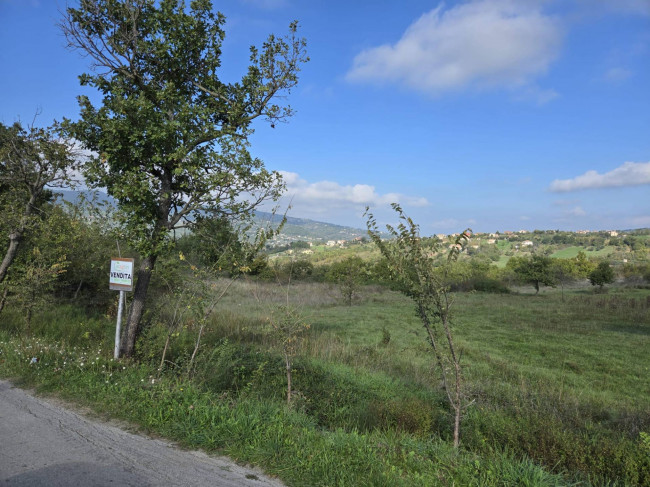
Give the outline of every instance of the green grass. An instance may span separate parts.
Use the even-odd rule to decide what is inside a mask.
[[[648,485],[650,481],[650,452],[639,433],[650,432],[650,290],[613,288],[606,294],[596,294],[589,288],[555,291],[535,295],[458,293],[454,305],[454,332],[463,356],[466,394],[476,402],[467,410],[461,429],[461,451],[450,448],[451,417],[425,337],[410,302],[400,294],[378,287],[364,287],[360,304],[344,306],[336,289],[324,284],[301,283],[282,288],[273,284],[242,281],[234,284],[208,328],[191,381],[184,372],[196,330],[190,322],[172,342],[168,366],[160,376],[156,370],[165,336],[164,326],[152,326],[138,346],[140,361],[117,364],[110,359],[113,318],[89,317],[75,308],[61,307],[34,318],[33,338],[20,340],[20,316],[3,313],[0,331],[0,375],[14,377],[100,409],[191,446],[228,454],[239,460],[259,464],[291,485]],[[265,332],[265,318],[287,299],[300,309],[311,328],[306,339],[300,342],[294,365],[294,385],[298,392],[293,408],[286,408],[284,365],[276,345]],[[33,355],[40,359],[36,366],[28,363]]]
[[[177,441],[186,446],[228,455],[237,461],[253,463],[264,467],[269,474],[277,475],[289,485],[329,486],[334,485],[367,486],[493,485],[493,481],[508,485],[561,485],[562,478],[508,452],[500,452],[479,456],[466,452],[455,452],[447,441],[434,438],[423,438],[389,429],[361,432],[354,428],[324,428],[319,426],[311,415],[296,409],[288,409],[281,401],[258,399],[250,388],[241,390],[237,395],[222,391],[212,391],[169,372],[159,376],[153,368],[143,364],[122,364],[107,358],[100,348],[55,346],[37,339],[23,340],[21,344],[2,333],[0,337],[0,359],[2,375],[20,376],[20,384],[38,386],[41,392],[57,392],[64,398],[80,402],[100,412],[136,423],[146,432],[152,432]],[[32,356],[40,357],[38,364],[29,364]]]
[[[557,251],[552,254],[551,257],[556,258],[573,258],[577,256],[580,251],[584,252],[588,258],[601,258],[606,257],[617,250],[617,247],[613,246],[606,246],[602,249],[596,251],[594,250],[587,250],[583,247],[575,246],[571,246]]]
[[[505,268],[507,264],[507,263],[510,259],[510,256],[504,255],[503,254],[499,256],[499,260],[495,262],[496,267],[501,268]]]
[[[504,251],[510,250],[513,244],[510,241],[502,239],[497,239],[496,244],[499,249],[499,250]]]

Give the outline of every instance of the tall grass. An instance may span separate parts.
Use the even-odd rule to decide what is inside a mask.
[[[619,479],[632,485],[650,483],[650,462],[639,445],[639,433],[650,430],[650,382],[646,380],[650,364],[650,317],[647,291],[625,289],[603,296],[577,289],[563,298],[559,292],[547,292],[543,296],[460,294],[455,304],[455,322],[466,365],[466,379],[477,402],[468,414],[464,428],[464,446],[472,450],[483,452],[490,448],[505,448],[531,457],[553,468],[565,468],[597,484],[604,484]],[[440,398],[437,377],[420,329],[408,302],[397,294],[376,288],[367,289],[364,304],[349,309],[321,298],[327,295],[325,287],[314,297],[318,285],[311,284],[308,292],[302,295],[298,286],[293,299],[305,301],[314,334],[304,346],[303,355],[327,363],[344,364],[354,370],[382,374],[426,395],[425,404],[439,404],[432,408],[403,403],[398,409],[409,411],[414,409],[427,410],[429,422],[421,420],[418,427],[445,437],[449,426]],[[348,418],[355,427],[363,428],[366,420],[359,414],[357,423]],[[388,405],[392,399],[384,397],[378,401]],[[394,416],[385,423],[395,425]],[[342,389],[349,390],[350,386],[342,382]],[[384,344],[386,331],[391,339]],[[383,417],[375,411],[370,415]]]
[[[17,339],[17,315],[0,324],[5,344],[0,346],[0,374],[19,376],[77,396],[90,397],[86,390],[96,388],[97,405],[134,420],[142,417],[143,426],[195,446],[221,450],[243,460],[259,463],[292,485],[558,485],[650,485],[650,455],[640,436],[650,431],[650,334],[649,291],[637,289],[615,289],[607,295],[597,295],[580,289],[535,295],[458,293],[454,306],[455,333],[463,354],[467,387],[476,403],[468,411],[461,428],[461,451],[456,455],[449,447],[451,417],[441,392],[438,376],[411,303],[396,292],[377,287],[364,288],[361,305],[344,306],[336,289],[318,283],[279,285],[242,280],[235,283],[208,325],[192,379],[183,374],[196,331],[189,321],[172,341],[165,370],[157,371],[166,332],[164,323],[152,324],[138,344],[139,362],[118,373],[109,359],[113,318],[88,317],[72,308],[61,308],[35,318],[34,338],[64,348],[93,346],[102,350],[92,372],[76,366],[74,374],[58,365],[32,367],[26,362],[37,346]],[[265,331],[265,316],[287,300],[301,309],[312,328],[294,363],[294,384],[298,392],[291,409],[284,408],[285,378],[282,359],[272,338]],[[117,388],[124,391],[119,402],[102,398]],[[103,371],[110,365],[115,375],[108,379]]]
[[[204,356],[203,367],[223,365],[232,369],[226,373],[215,370],[228,380],[224,383],[190,381],[168,371],[160,375],[147,363],[125,364],[109,359],[100,348],[56,346],[36,338],[24,340],[22,344],[0,331],[0,359],[2,375],[20,376],[22,383],[39,386],[41,391],[57,391],[65,398],[81,402],[101,412],[137,423],[143,430],[165,436],[188,446],[226,454],[238,461],[254,463],[293,486],[380,486],[495,485],[561,485],[565,482],[560,475],[550,473],[531,462],[508,453],[498,452],[483,456],[455,452],[446,441],[430,437],[421,437],[396,429],[369,428],[365,432],[352,427],[343,407],[332,409],[333,417],[327,419],[331,425],[338,420],[349,427],[320,427],[314,416],[301,407],[287,408],[282,401],[258,396],[266,381],[242,371],[237,358],[244,350],[223,340],[212,355]],[[350,381],[358,386],[351,373],[343,371]],[[30,357],[38,357],[39,361],[33,364]]]

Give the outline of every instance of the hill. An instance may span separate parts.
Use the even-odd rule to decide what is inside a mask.
[[[582,231],[578,232],[554,230],[543,230],[508,232],[497,234],[475,233],[473,240],[475,245],[483,250],[490,249],[492,241],[499,253],[516,252],[520,246],[522,251],[541,251],[554,257],[571,257],[576,255],[579,249],[594,253],[593,257],[606,257],[618,250],[624,251],[639,250],[646,252],[650,249],[650,228],[635,229],[612,231]],[[317,243],[325,243],[329,241],[350,241],[367,235],[365,229],[356,228],[287,215],[287,220],[280,235],[271,242],[275,246],[283,246],[298,241]],[[255,215],[253,229],[270,224],[276,225],[280,223],[282,215],[259,211]],[[75,202],[82,193],[88,200],[92,198],[93,191],[58,191],[66,201]],[[96,192],[98,200],[114,204],[114,199],[104,193]],[[526,247],[526,241],[530,246]]]
[[[297,217],[288,216],[280,236],[273,240],[274,245],[285,245],[295,241],[318,242],[332,240],[352,240],[356,237],[366,236],[366,230]],[[74,203],[78,201],[81,195],[90,200],[95,193],[99,201],[105,201],[114,205],[116,200],[102,192],[58,190],[63,200]],[[258,210],[255,215],[255,227],[263,226],[269,223],[276,225],[282,220],[282,216]]]
[[[318,221],[296,217],[287,216],[287,220],[280,235],[273,240],[274,245],[284,245],[295,241],[318,242],[326,242],[330,240],[352,240],[357,237],[361,237],[366,236],[366,230]],[[279,224],[283,216],[260,211],[256,213],[255,220],[260,226],[268,223]]]

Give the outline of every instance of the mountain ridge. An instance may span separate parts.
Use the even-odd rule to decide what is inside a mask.
[[[366,235],[367,230],[299,217],[287,215],[285,224],[280,235],[272,240],[277,245],[299,240],[303,240],[309,242],[335,240],[349,240]],[[115,199],[103,192],[87,190],[83,191],[59,190],[54,192],[62,195],[63,200],[74,203],[82,196],[91,200],[94,193],[100,201],[105,201],[112,204],[116,204]],[[263,211],[256,211],[253,220],[254,226],[259,227],[269,223],[278,225],[285,215]]]

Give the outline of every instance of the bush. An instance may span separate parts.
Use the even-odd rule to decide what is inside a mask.
[[[598,285],[602,289],[604,285],[614,282],[614,271],[608,262],[603,262],[599,263],[597,267],[589,275],[589,280],[593,286]]]
[[[328,280],[337,284],[340,292],[347,305],[351,306],[354,300],[358,297],[362,282],[366,279],[366,268],[364,262],[358,257],[349,257],[344,260],[331,265],[327,275]]]
[[[430,403],[414,397],[408,397],[404,398],[396,398],[374,402],[369,405],[369,412],[371,416],[375,416],[377,420],[377,425],[384,429],[394,429],[397,431],[405,432],[419,436],[428,436],[436,429],[440,428],[446,422],[446,418],[437,415]],[[442,415],[448,415],[445,411]]]
[[[531,408],[518,408],[516,412],[512,411],[483,409],[480,413],[475,409],[469,411],[464,441],[467,448],[476,451],[488,452],[494,449],[506,449],[522,451],[531,458],[548,466],[581,473],[593,483],[606,485],[614,479],[622,480],[627,485],[648,485],[650,481],[650,457],[644,452],[641,444],[636,444],[623,433],[615,433],[604,429],[599,430],[594,428],[588,431],[579,427],[567,428],[568,420],[535,411]]]

